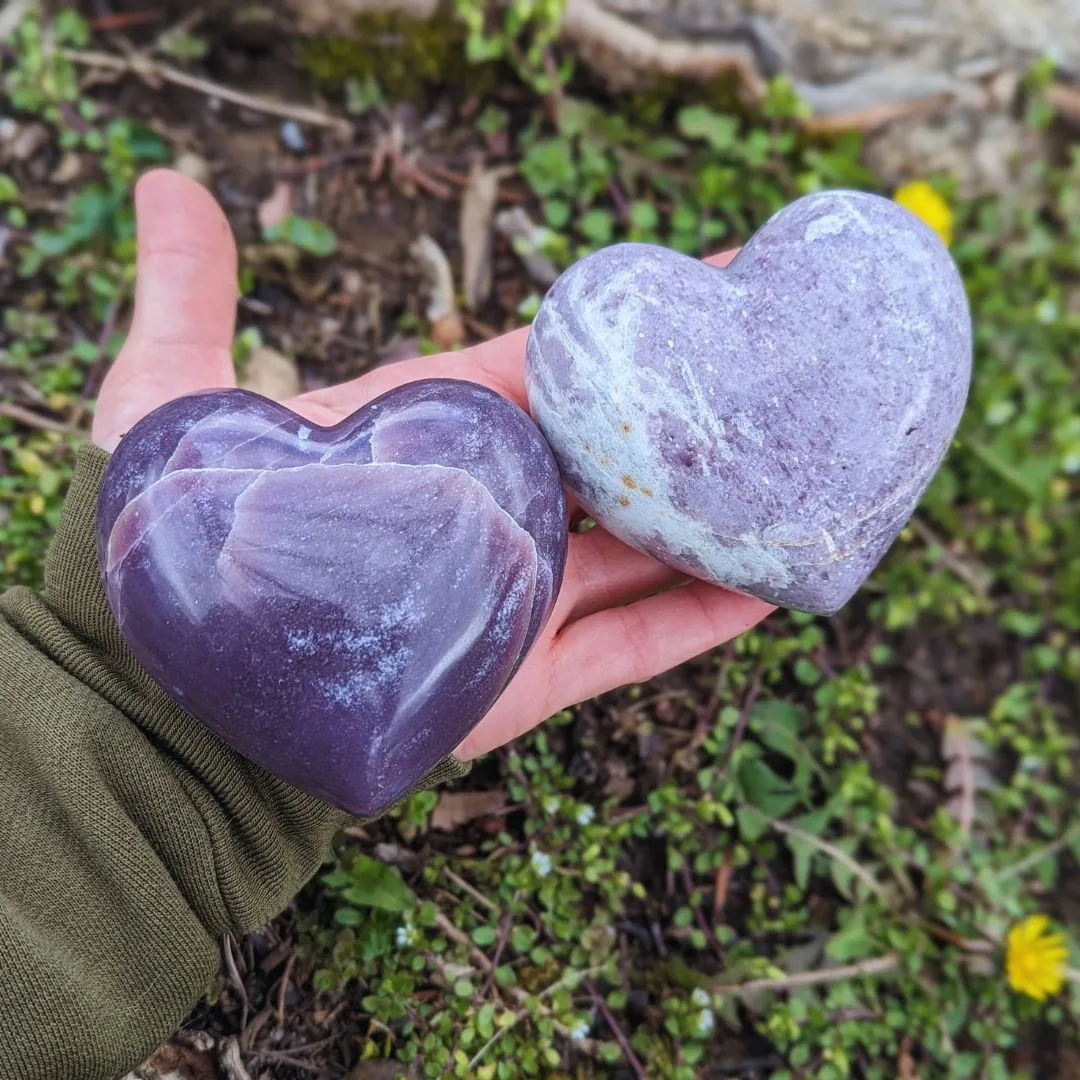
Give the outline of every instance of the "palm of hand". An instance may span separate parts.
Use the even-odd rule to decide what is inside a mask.
[[[458,749],[466,760],[511,741],[559,710],[623,684],[643,681],[740,634],[774,610],[769,605],[699,582],[689,582],[658,562],[631,550],[598,527],[582,534],[572,534],[564,583],[551,618],[523,665],[489,714]],[[129,338],[101,388],[93,426],[93,441],[110,451],[133,423],[170,399],[196,390],[236,385],[231,351],[236,305],[237,254],[228,223],[207,191],[175,173],[161,171],[147,175],[137,187],[138,261],[135,311]],[[305,394],[284,404],[317,424],[332,425],[379,395],[403,383],[431,377],[457,378],[484,384],[526,408],[523,374],[525,329],[466,350],[400,362],[334,387]]]

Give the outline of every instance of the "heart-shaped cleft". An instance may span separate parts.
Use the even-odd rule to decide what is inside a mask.
[[[567,510],[557,465],[536,426],[520,408],[484,387],[455,380],[428,380],[397,387],[332,428],[317,427],[272,401],[238,389],[200,393],[173,400],[141,421],[124,437],[108,465],[98,502],[98,556],[109,604],[134,655],[167,693],[243,755],[313,795],[360,816],[376,815],[404,795],[461,742],[494,704],[545,624],[560,588],[567,551]]]
[[[946,247],[922,222],[890,200],[864,193],[837,191],[803,197],[772,217],[724,270],[660,247],[618,243],[574,263],[552,286],[534,321],[527,348],[526,381],[530,409],[551,445],[570,489],[596,520],[625,542],[688,574],[776,604],[817,614],[833,614],[851,598],[889,548],[932,480],[957,430],[970,384],[973,334],[963,283]]]

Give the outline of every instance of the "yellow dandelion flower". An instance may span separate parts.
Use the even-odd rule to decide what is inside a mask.
[[[900,187],[894,194],[894,201],[915,215],[936,232],[947,246],[951,245],[953,240],[953,213],[948,203],[931,185],[924,181],[912,181]]]
[[[1006,968],[1009,984],[1014,990],[1040,1002],[1060,992],[1065,982],[1068,949],[1063,935],[1049,930],[1049,921],[1046,915],[1039,914],[1028,917],[1012,927],[1007,937]]]

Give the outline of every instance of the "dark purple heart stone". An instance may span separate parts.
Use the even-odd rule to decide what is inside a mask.
[[[526,383],[531,411],[554,450],[569,487],[596,519],[623,541],[689,574],[780,605],[818,614],[833,614],[849,600],[887,551],[930,483],[956,432],[969,388],[972,357],[971,321],[962,280],[945,246],[927,226],[890,200],[864,193],[834,191],[803,197],[766,222],[725,270],[659,247],[625,243],[604,248],[573,265],[553,285],[536,316],[527,347]]]
[[[106,470],[97,511],[98,551],[106,592],[119,628],[139,661],[173,698],[244,755],[285,780],[358,816],[374,815],[390,807],[453,749],[492,707],[543,627],[561,585],[567,550],[567,511],[558,467],[537,428],[521,409],[485,387],[453,380],[428,380],[396,388],[332,428],[317,427],[272,401],[239,389],[199,393],[172,401],[138,423],[122,440]]]

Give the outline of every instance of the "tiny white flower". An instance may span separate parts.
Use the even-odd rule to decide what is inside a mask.
[[[543,803],[544,812],[550,816],[556,814],[560,805],[560,800],[558,796],[554,795],[545,796]]]
[[[714,1014],[709,1010],[703,1008],[698,1015],[696,1025],[696,1033],[702,1037],[708,1036],[713,1030],[715,1021]]]
[[[589,1023],[585,1020],[580,1018],[570,1029],[570,1036],[573,1041],[581,1042],[587,1038],[589,1031]]]
[[[547,876],[551,872],[552,866],[552,862],[550,856],[540,850],[532,852],[531,863],[538,876],[543,877]]]
[[[405,924],[397,928],[395,937],[398,946],[405,947],[412,945],[415,941],[415,929],[410,923],[406,922]]]
[[[707,991],[700,987],[696,987],[691,994],[691,998],[692,1002],[702,1008],[707,1008],[711,1006],[711,998]]]
[[[576,814],[576,819],[578,824],[583,827],[589,825],[595,818],[595,808],[591,805],[586,804],[579,807]]]
[[[1058,306],[1052,298],[1045,298],[1036,305],[1036,311],[1037,317],[1042,324],[1050,324],[1056,321],[1059,315],[1059,311]]]

